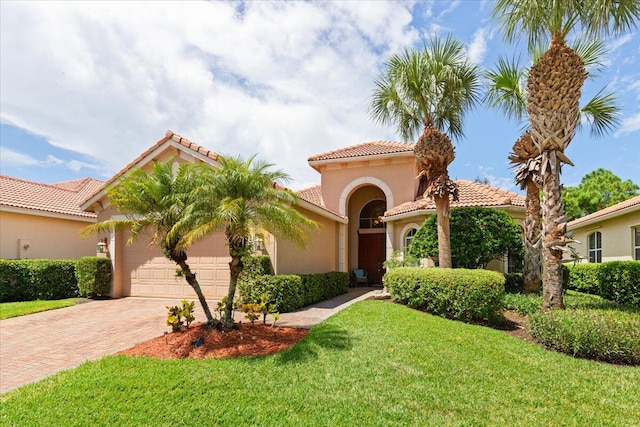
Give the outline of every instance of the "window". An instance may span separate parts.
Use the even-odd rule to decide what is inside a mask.
[[[522,257],[515,256],[512,254],[508,254],[507,259],[507,273],[521,273],[523,270],[523,261]]]
[[[417,229],[413,228],[408,231],[405,235],[403,245],[403,249],[405,254],[406,254],[416,233],[417,233]]]
[[[635,259],[636,260],[640,260],[640,225],[639,227],[635,227],[634,239]]]
[[[360,216],[360,221],[359,228],[363,229],[380,228],[386,228],[386,223],[382,222],[382,217],[386,209],[386,202],[383,200],[373,200],[365,205],[362,209]]]
[[[588,236],[589,254],[589,262],[594,263],[602,263],[602,237],[600,232],[594,232]]]

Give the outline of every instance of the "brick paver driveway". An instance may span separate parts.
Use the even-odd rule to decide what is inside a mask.
[[[74,367],[86,361],[91,360],[129,348],[139,343],[160,335],[170,330],[165,324],[167,311],[165,306],[178,304],[180,300],[170,300],[132,298],[92,301],[71,307],[8,319],[0,321],[0,394],[27,383],[37,381],[60,371]],[[206,320],[200,306],[196,304],[196,322]],[[210,301],[210,307],[214,309],[215,303]]]
[[[92,301],[74,306],[0,321],[0,394],[25,384],[43,379],[60,371],[74,367],[88,360],[93,360],[131,347],[139,343],[161,335],[171,329],[166,326],[167,306],[179,304],[178,300],[126,298],[112,300]],[[349,292],[291,313],[283,313],[277,324],[284,326],[310,328],[351,304],[380,292],[375,287],[350,288]],[[196,299],[195,317],[197,322],[207,321],[201,308]],[[217,301],[208,301],[210,309],[217,307]],[[243,315],[239,312],[235,318],[240,321]]]

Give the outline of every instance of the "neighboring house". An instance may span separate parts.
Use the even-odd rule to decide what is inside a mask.
[[[570,244],[578,253],[581,262],[602,262],[620,260],[640,260],[640,195],[630,199],[572,221],[568,223],[567,229],[578,242]],[[569,257],[565,256],[565,262],[572,261]]]
[[[75,259],[85,256],[96,255],[96,240],[92,238],[83,239],[80,235],[81,229],[96,221],[96,215],[80,208],[80,204],[91,194],[103,186],[104,182],[90,178],[86,178],[53,184],[46,184],[0,175],[0,258],[7,259],[41,258],[58,259]]]
[[[340,149],[308,158],[309,164],[321,174],[321,185],[298,191],[300,211],[321,225],[313,234],[304,250],[285,240],[277,240],[270,236],[264,236],[264,250],[271,258],[275,273],[282,274],[350,271],[356,268],[365,268],[375,283],[380,283],[384,272],[382,264],[396,250],[403,250],[427,216],[435,214],[435,204],[426,200],[416,200],[420,183],[415,176],[413,144],[377,141]],[[112,233],[108,236],[96,236],[108,238],[110,255],[114,266],[113,297],[134,296],[193,298],[195,294],[184,279],[175,275],[176,265],[165,258],[155,245],[149,245],[149,239],[140,238],[132,244],[127,244],[127,233]],[[116,183],[133,168],[149,168],[155,161],[202,162],[218,168],[217,154],[169,131],[164,137],[119,172],[83,203],[82,208],[98,215],[98,221],[121,216],[109,204],[106,187]],[[217,233],[191,247],[187,261],[200,280],[205,297],[220,298],[227,294],[229,277],[229,258],[224,234]],[[524,197],[480,183],[462,180],[457,182],[460,188],[460,200],[451,206],[486,206],[504,210],[520,221],[525,216]],[[501,271],[506,269],[506,261],[495,261],[488,267]]]

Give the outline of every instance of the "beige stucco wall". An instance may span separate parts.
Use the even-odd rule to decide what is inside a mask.
[[[269,254],[277,274],[305,274],[322,273],[339,270],[338,247],[339,223],[306,210],[302,210],[303,214],[320,225],[318,229],[312,232],[305,248],[301,248],[294,243],[281,238],[274,244],[272,238],[267,246],[273,248]]]
[[[345,203],[347,199],[345,197],[352,193],[354,189],[362,185],[371,184],[381,187],[387,187],[393,196],[388,199],[388,209],[399,204],[413,200],[417,187],[417,183],[413,157],[393,157],[386,159],[376,159],[372,160],[346,163],[332,163],[320,165],[321,175],[322,195],[326,207],[330,210],[344,214],[347,212]]]
[[[573,238],[581,243],[570,244],[578,251],[581,258],[581,262],[589,262],[588,249],[588,236],[597,231],[601,233],[602,237],[602,261],[633,260],[634,254],[634,227],[640,227],[640,211],[635,211],[612,218],[604,220],[570,230],[573,234]],[[565,261],[572,261],[566,254]]]
[[[80,236],[80,230],[92,223],[90,222],[40,216],[11,212],[0,211],[0,258],[9,259],[29,258],[66,259],[77,259],[84,256],[95,256],[97,239],[89,237],[85,239]],[[24,245],[28,245],[28,249],[24,249]]]

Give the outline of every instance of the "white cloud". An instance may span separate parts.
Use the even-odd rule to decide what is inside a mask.
[[[630,34],[626,34],[616,39],[609,42],[607,47],[610,52],[614,52],[624,45],[632,40],[633,36]]]
[[[442,11],[439,14],[436,19],[436,21],[443,19],[446,15],[451,13],[456,10],[460,3],[460,0],[454,0],[448,2],[448,6]]]
[[[622,120],[622,124],[620,130],[616,132],[615,136],[622,136],[627,135],[634,132],[640,131],[640,112]]]
[[[6,147],[0,146],[0,163],[2,169],[11,168],[37,167],[41,168],[62,167],[77,172],[83,169],[93,170],[104,176],[104,167],[97,165],[75,160],[66,161],[58,158],[52,155],[47,155],[44,160],[37,159],[27,154],[16,151]]]
[[[380,66],[390,53],[418,42],[421,34],[411,24],[413,3],[379,2],[259,2],[245,3],[219,2],[96,2],[58,3],[1,2],[1,119],[46,138],[54,145],[99,159],[114,173],[164,135],[167,128],[218,152],[248,155],[258,151],[260,157],[276,164],[302,182],[318,181],[317,173],[304,163],[311,154],[382,137],[393,137],[370,120],[367,111],[368,96]],[[66,166],[73,168],[90,166],[71,163]]]
[[[3,169],[9,166],[20,166],[18,167],[38,165],[38,161],[32,157],[12,150],[2,146],[0,146],[0,160],[2,163],[2,169]]]
[[[486,28],[478,28],[475,32],[473,36],[472,40],[468,47],[467,52],[468,57],[471,62],[477,64],[481,64],[487,52],[487,39],[491,37],[487,32]]]

